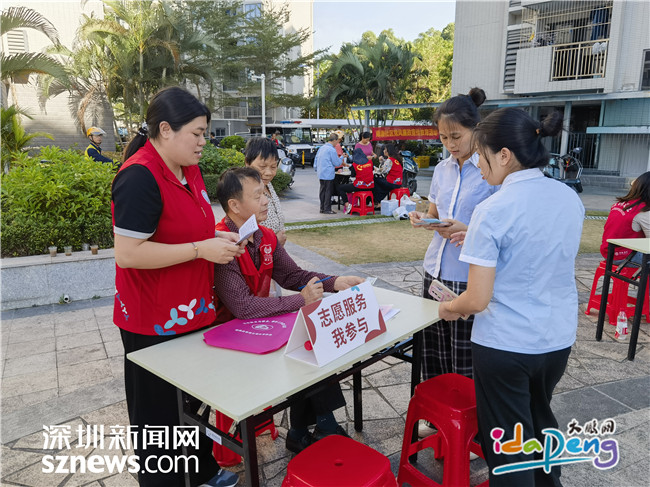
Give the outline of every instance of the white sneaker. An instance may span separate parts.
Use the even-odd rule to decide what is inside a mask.
[[[421,421],[418,426],[418,437],[420,438],[424,438],[431,435],[435,434],[439,431],[432,424],[426,421]]]
[[[351,203],[347,202],[349,203],[345,203],[345,208],[344,213],[346,214],[350,214],[352,207]]]

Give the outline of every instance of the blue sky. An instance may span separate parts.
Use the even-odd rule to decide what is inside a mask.
[[[354,42],[359,41],[363,32],[370,30],[377,34],[385,29],[392,28],[397,36],[411,42],[421,33],[432,27],[440,31],[449,23],[454,21],[455,1],[446,0],[408,1],[360,0],[346,1],[324,0],[314,0],[314,49],[326,48],[331,45],[330,53],[337,53],[344,42]]]

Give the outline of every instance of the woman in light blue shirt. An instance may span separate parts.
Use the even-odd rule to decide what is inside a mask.
[[[490,196],[496,189],[483,180],[478,167],[478,155],[471,146],[472,130],[480,120],[478,108],[486,98],[484,91],[479,88],[473,88],[468,95],[460,95],[447,100],[436,110],[434,121],[438,128],[441,141],[451,155],[436,166],[432,180],[429,195],[429,208],[427,213],[411,212],[410,216],[413,227],[436,230],[424,258],[423,298],[433,299],[428,292],[432,279],[437,279],[458,294],[466,289],[469,264],[459,261],[460,249],[448,240],[450,235],[466,229],[476,205]],[[438,322],[423,331],[423,361],[422,374],[424,380],[446,373],[457,373],[472,378],[471,344],[470,340],[473,316],[466,319]],[[439,218],[451,226],[422,225],[422,218]],[[420,429],[421,437],[431,432],[422,424]]]
[[[549,405],[553,391],[565,370],[571,347],[576,338],[578,302],[574,271],[584,216],[584,209],[575,191],[560,182],[545,177],[540,169],[548,162],[548,153],[542,143],[542,136],[557,134],[561,127],[561,115],[554,113],[540,124],[522,110],[507,108],[495,111],[476,127],[473,139],[479,153],[479,169],[489,184],[502,186],[497,193],[477,206],[473,213],[459,259],[469,264],[468,289],[454,300],[440,304],[439,312],[443,319],[452,320],[463,314],[476,313],[471,340],[480,438],[490,471],[490,486],[559,485],[560,467],[553,467],[548,475],[540,468],[495,475],[493,469],[502,465],[535,460],[534,455],[521,453],[513,455],[495,453],[494,440],[506,441],[513,438],[515,425],[521,422],[524,442],[534,437],[544,445],[544,429],[559,426]]]

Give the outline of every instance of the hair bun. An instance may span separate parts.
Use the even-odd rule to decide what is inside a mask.
[[[540,122],[539,131],[539,135],[543,137],[557,135],[561,131],[563,118],[562,114],[558,111],[554,111],[548,115]]]
[[[471,88],[467,96],[469,96],[472,100],[476,107],[478,107],[482,105],[486,99],[486,95],[483,89],[476,87],[472,87],[474,88]]]

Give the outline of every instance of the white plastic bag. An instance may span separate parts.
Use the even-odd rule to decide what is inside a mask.
[[[404,206],[400,206],[393,211],[393,217],[397,220],[404,220],[409,219],[408,211],[407,210]]]

